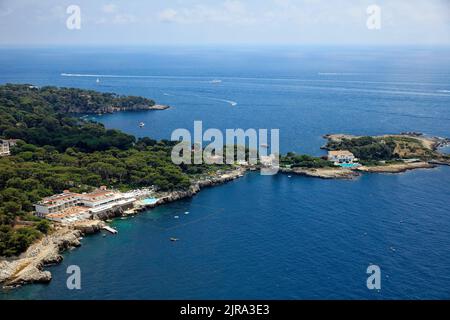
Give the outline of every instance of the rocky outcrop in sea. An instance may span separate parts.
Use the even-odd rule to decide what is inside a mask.
[[[44,270],[44,267],[55,264],[60,263],[63,259],[61,255],[62,252],[71,248],[80,246],[80,239],[82,232],[73,228],[67,227],[58,227],[49,235],[43,238],[28,248],[28,250],[16,259],[6,260],[0,261],[0,283],[5,287],[15,287],[29,283],[45,283],[50,281],[52,277],[50,272]]]

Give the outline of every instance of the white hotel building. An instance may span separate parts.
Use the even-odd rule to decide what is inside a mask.
[[[120,208],[128,206],[132,204],[137,199],[133,197],[128,198],[122,193],[110,190],[106,190],[106,188],[101,188],[93,192],[86,194],[81,194],[79,198],[80,203],[84,206],[88,208],[92,215],[96,215],[109,210],[116,208]]]
[[[47,218],[47,219],[64,223],[71,223],[77,221],[89,219],[111,210],[117,210],[126,209],[131,206],[137,199],[133,197],[113,190],[107,190],[105,186],[90,193],[79,194],[65,191],[61,194],[55,195],[45,198],[40,202],[35,205],[36,215]]]
[[[64,211],[69,208],[79,205],[79,194],[70,192],[66,190],[62,194],[54,195],[43,199],[38,203],[34,205],[37,215],[41,217],[45,217],[50,214],[60,213]]]

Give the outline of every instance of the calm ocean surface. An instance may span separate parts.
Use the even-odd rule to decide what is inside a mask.
[[[117,220],[112,224],[120,231],[117,236],[91,236],[84,239],[82,247],[65,254],[63,264],[50,268],[54,278],[50,285],[30,285],[17,290],[0,293],[0,299],[211,299],[232,298],[287,299],[339,299],[450,298],[450,167],[396,174],[365,175],[353,181],[331,181],[300,177],[247,175],[243,178],[225,185],[204,190],[194,198],[167,205],[127,220]],[[83,48],[71,49],[0,49],[0,82],[25,83],[85,88],[154,98],[158,103],[172,105],[168,111],[121,113],[94,117],[110,128],[118,128],[134,135],[168,139],[175,128],[192,129],[194,120],[202,120],[204,128],[280,128],[281,150],[321,155],[322,135],[328,133],[378,134],[417,131],[432,135],[450,136],[450,50],[419,48],[263,48],[171,48],[152,49]],[[369,264],[378,264],[382,271],[382,290],[373,292],[366,288],[366,269]],[[69,291],[66,287],[66,267],[75,264],[82,269],[82,291]],[[178,243],[169,242],[170,237],[180,238]],[[147,123],[144,129],[137,127],[140,121]]]

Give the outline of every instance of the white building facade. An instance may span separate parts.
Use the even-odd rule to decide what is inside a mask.
[[[357,160],[354,155],[350,151],[344,150],[337,150],[335,151],[329,151],[328,154],[328,160],[333,162],[335,165],[347,163],[350,164],[354,163]]]
[[[10,154],[10,148],[16,145],[17,144],[17,140],[12,139],[8,140],[1,140],[0,138],[0,157],[5,156],[9,156]]]

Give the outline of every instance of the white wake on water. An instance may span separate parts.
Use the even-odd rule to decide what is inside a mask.
[[[210,97],[195,95],[197,97],[201,99],[205,99],[212,100],[216,101],[223,102],[230,104],[231,106],[235,106],[239,104],[236,101],[224,99],[218,98]]]

